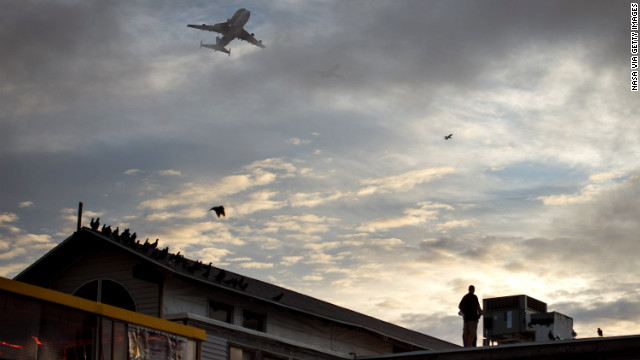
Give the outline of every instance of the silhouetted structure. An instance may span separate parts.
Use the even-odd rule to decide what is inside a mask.
[[[531,297],[524,295],[515,295],[495,298],[483,299],[484,315],[484,333],[486,345],[496,344],[501,345],[526,342],[543,342],[553,340],[565,340],[575,338],[572,318],[556,312],[547,312],[547,304]]]
[[[134,241],[129,229],[110,233],[107,225],[104,232],[82,228],[17,276],[18,280],[107,303],[145,314],[172,320],[207,330],[207,341],[202,344],[202,359],[236,360],[230,357],[242,354],[242,358],[314,360],[350,360],[349,352],[370,356],[418,350],[456,349],[457,345],[368,316],[271,284],[216,267],[210,262],[205,266],[201,260],[187,259],[181,251],[171,253],[168,247],[158,248],[158,243]]]

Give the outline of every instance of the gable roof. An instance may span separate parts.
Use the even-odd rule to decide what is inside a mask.
[[[419,349],[440,350],[460,347],[452,343],[411,330],[288,289],[256,279],[246,277],[236,273],[186,258],[181,255],[169,253],[167,248],[158,248],[156,243],[140,243],[128,234],[113,236],[109,231],[101,232],[84,227],[65,240],[15,277],[17,280],[49,288],[49,276],[61,271],[98,244],[111,246],[165,272],[205,285],[243,294],[254,299],[311,316],[339,323],[343,325],[368,331],[412,345]]]

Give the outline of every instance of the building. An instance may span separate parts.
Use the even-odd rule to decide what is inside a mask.
[[[192,326],[206,331],[206,339],[201,346],[201,358],[222,360],[335,359],[352,359],[357,356],[371,356],[412,351],[453,349],[457,345],[353,311],[271,284],[218,268],[209,263],[191,260],[179,254],[170,253],[168,248],[160,248],[156,242],[140,242],[128,231],[114,233],[106,226],[102,230],[81,228],[17,276],[16,280],[111,305],[139,313]]]
[[[0,359],[103,359],[152,358],[198,360],[202,342],[207,337],[204,330],[133,312],[116,307],[87,300],[59,292],[0,277]]]

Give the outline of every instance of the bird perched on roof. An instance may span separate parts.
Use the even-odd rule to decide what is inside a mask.
[[[208,278],[209,275],[212,267],[212,262],[210,262],[207,266],[202,274],[203,277]]]
[[[597,330],[597,334],[601,337],[603,336],[603,332],[599,327]]]
[[[97,231],[99,229],[100,223],[100,218],[98,217],[94,222],[94,218],[91,219],[90,226],[92,230]]]
[[[445,141],[446,140],[450,140],[452,138],[453,134],[449,134],[449,135],[444,136]]]
[[[276,301],[280,301],[284,295],[284,292],[281,293],[273,297],[272,296],[272,300]]]
[[[224,279],[226,275],[226,271],[221,269],[219,273],[215,276],[215,280],[219,283],[220,282]]]
[[[215,211],[216,214],[219,219],[221,215],[226,217],[224,207],[222,206],[215,206],[217,207],[213,207],[208,211]]]
[[[126,245],[129,244],[131,235],[130,236],[130,231],[127,227],[122,233],[120,236],[120,241],[124,244]]]
[[[248,284],[249,283],[245,282],[245,278],[243,277],[241,277],[238,283],[239,288],[244,291],[247,288]]]

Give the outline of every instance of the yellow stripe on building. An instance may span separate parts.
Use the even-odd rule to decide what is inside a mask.
[[[206,341],[206,330],[200,329],[174,322],[109,305],[88,300],[57,291],[36,286],[29,284],[0,277],[0,290],[9,292],[81,310],[113,319],[185,337],[190,339]]]

